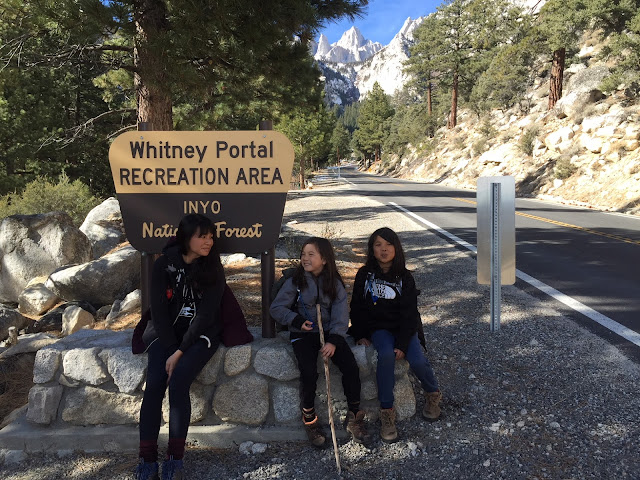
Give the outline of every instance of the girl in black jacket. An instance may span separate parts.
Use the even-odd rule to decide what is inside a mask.
[[[365,345],[373,344],[378,353],[377,372],[378,398],[380,402],[381,434],[382,439],[388,442],[395,441],[398,435],[395,425],[395,416],[393,391],[395,383],[394,369],[396,360],[406,358],[412,370],[419,380],[425,392],[425,404],[422,414],[428,420],[436,420],[440,415],[441,394],[438,388],[438,382],[418,339],[418,324],[422,328],[417,307],[418,292],[413,277],[405,265],[405,258],[402,246],[396,233],[391,229],[384,227],[373,232],[368,241],[368,255],[366,264],[360,268],[356,276],[350,308],[351,326],[350,332],[358,344]]]
[[[152,317],[143,335],[148,354],[148,365],[146,383],[140,414],[140,461],[136,473],[137,480],[158,479],[158,438],[162,414],[162,401],[168,386],[169,392],[169,440],[167,458],[162,465],[162,479],[183,479],[183,458],[191,411],[189,392],[191,384],[219,347],[222,322],[220,316],[220,306],[225,284],[225,278],[219,255],[214,246],[214,227],[210,219],[202,215],[192,214],[182,218],[177,231],[176,244],[166,249],[154,263],[152,275],[150,304]]]

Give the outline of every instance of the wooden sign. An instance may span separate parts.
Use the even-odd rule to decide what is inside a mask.
[[[217,249],[223,253],[257,253],[269,249],[277,243],[294,160],[294,150],[288,139],[281,133],[270,130],[255,131],[204,132],[196,131],[138,131],[124,133],[116,138],[109,150],[109,158],[114,182],[128,240],[137,250],[159,254],[169,237],[174,236],[181,218],[188,213],[201,213],[211,218],[214,224]]]

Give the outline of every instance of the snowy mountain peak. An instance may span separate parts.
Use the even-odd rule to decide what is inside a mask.
[[[364,37],[358,28],[353,25],[349,30],[345,31],[339,41],[335,45],[339,46],[348,50],[356,50],[360,47],[364,45],[366,41]]]
[[[317,49],[315,53],[315,55],[320,56],[324,56],[330,51],[331,47],[329,43],[328,38],[323,34],[321,34],[319,39],[318,42]]]
[[[332,63],[352,63],[365,61],[384,47],[380,43],[365,39],[361,32],[357,27],[353,26],[343,34],[339,41],[330,45],[327,38],[321,34],[319,41],[318,47],[314,55],[316,60]]]

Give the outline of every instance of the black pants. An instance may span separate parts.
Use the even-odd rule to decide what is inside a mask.
[[[319,333],[303,333],[291,332],[290,337],[300,372],[300,386],[301,408],[314,408],[317,382],[319,376],[317,367],[318,353],[321,347]],[[360,401],[361,385],[359,375],[359,369],[353,353],[343,337],[336,344],[335,354],[330,358],[342,374],[342,383],[345,395],[348,403],[355,403]]]
[[[167,385],[166,361],[175,350],[163,348],[159,340],[155,341],[148,350],[148,363],[146,383],[140,414],[140,441],[157,441],[162,417],[162,402],[168,385],[170,410],[169,419],[169,438],[182,439],[186,438],[191,416],[191,404],[189,394],[190,386],[200,372],[212,357],[218,348],[218,344],[213,341],[211,347],[207,348],[208,344],[205,339],[200,339],[186,351],[178,362]]]

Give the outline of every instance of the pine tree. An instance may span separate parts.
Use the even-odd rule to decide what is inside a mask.
[[[96,101],[91,115],[71,117],[56,134],[58,140],[78,140],[83,132],[97,123],[110,124],[110,135],[144,121],[154,130],[181,128],[247,127],[256,125],[258,119],[290,110],[308,101],[312,87],[319,84],[319,73],[308,52],[307,43],[325,22],[361,15],[368,0],[263,0],[259,2],[185,0],[4,0],[0,10],[0,64],[5,75],[53,69],[72,74],[79,70],[87,73],[82,89],[88,90],[96,84],[105,89],[103,103]],[[133,99],[135,117],[127,116]],[[41,145],[30,144],[30,152],[36,151]],[[66,86],[62,83],[55,86],[64,90]],[[103,135],[103,147],[108,146]]]
[[[573,53],[577,47],[579,36],[587,25],[588,19],[585,0],[549,0],[540,11],[537,24],[533,34],[537,36],[537,42],[545,46],[547,52],[551,52],[551,64],[548,109],[553,108],[562,95],[562,91],[565,60],[568,52]]]
[[[304,188],[307,168],[312,168],[313,160],[319,161],[326,158],[331,149],[331,135],[336,121],[334,116],[320,104],[315,111],[300,108],[285,116],[275,125],[275,129],[286,135],[293,145],[298,171],[300,186]]]
[[[389,133],[389,124],[386,120],[393,116],[394,112],[388,97],[377,82],[375,82],[371,91],[365,99],[361,101],[360,112],[358,119],[358,128],[354,134],[361,151],[368,155],[373,155],[375,161],[380,161],[382,147]]]
[[[411,50],[417,55],[410,60],[408,70],[415,75],[414,85],[426,85],[428,93],[435,80],[441,88],[451,89],[451,107],[447,124],[450,129],[456,126],[459,98],[468,99],[477,78],[488,66],[493,56],[495,48],[501,43],[511,40],[517,30],[517,21],[521,10],[513,8],[506,0],[451,0],[442,4],[435,13],[415,30],[416,45]]]
[[[336,123],[331,136],[331,144],[336,156],[336,163],[339,163],[341,158],[346,157],[350,152],[350,148],[351,136],[348,130],[339,119]]]

